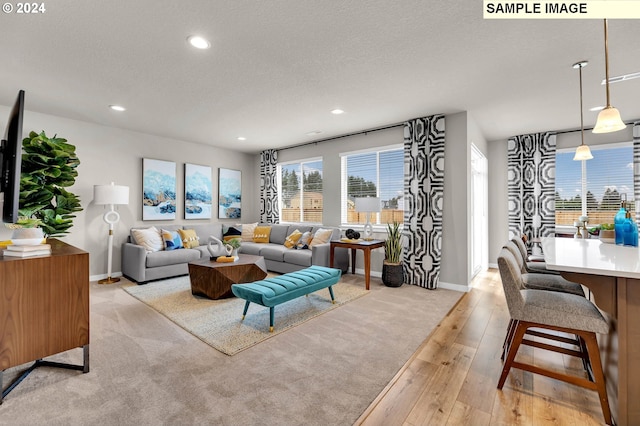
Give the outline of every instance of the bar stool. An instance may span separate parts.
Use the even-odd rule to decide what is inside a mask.
[[[526,270],[526,272],[531,273],[540,273],[556,275],[560,275],[561,274],[557,271],[550,270],[546,268],[546,263],[543,261],[529,261],[528,251],[523,238],[527,238],[524,236],[522,237],[514,237],[510,240],[515,243],[520,252],[523,259]]]
[[[606,424],[611,425],[612,421],[596,336],[596,333],[608,333],[609,325],[595,305],[587,299],[578,295],[552,291],[523,289],[521,269],[511,251],[503,247],[498,258],[498,264],[509,313],[515,325],[511,334],[508,338],[508,352],[498,384],[498,389],[502,389],[511,368],[516,368],[538,374],[597,391]],[[521,343],[527,345],[589,360],[592,371],[591,379],[564,374],[514,360]],[[584,347],[578,346],[579,350],[573,350],[550,344],[526,339],[525,334],[531,328],[543,329],[578,335],[585,343]],[[535,331],[536,336],[565,344],[564,337],[540,331]]]
[[[556,291],[573,294],[585,297],[585,293],[581,285],[577,283],[569,281],[559,275],[546,273],[531,272],[526,265],[526,257],[522,255],[522,251],[518,248],[518,244],[514,241],[516,238],[506,243],[504,247],[512,253],[520,269],[522,276],[523,289],[534,289]]]

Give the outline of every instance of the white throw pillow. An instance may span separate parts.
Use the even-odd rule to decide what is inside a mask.
[[[257,223],[246,224],[242,224],[241,239],[244,242],[252,242],[253,240],[255,228],[257,227],[258,223],[256,222]]]
[[[131,231],[137,244],[142,246],[149,252],[160,251],[164,249],[164,243],[160,231],[156,228],[152,226],[152,227],[144,229],[132,229]]]
[[[333,230],[329,229],[319,228],[315,233],[313,237],[309,246],[316,246],[320,244],[328,243],[330,239],[333,232]]]

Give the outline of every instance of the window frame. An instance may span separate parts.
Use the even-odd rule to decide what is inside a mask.
[[[349,156],[376,153],[376,196],[380,197],[380,154],[391,151],[400,151],[404,154],[404,146],[401,142],[400,144],[393,144],[339,153],[341,173],[340,192],[340,217],[341,227],[346,228],[358,229],[359,230],[364,228],[364,224],[347,222],[348,212],[347,206],[348,192],[347,160]],[[374,232],[387,232],[386,223],[380,223],[380,213],[371,214],[370,219]],[[404,175],[404,162],[403,160],[403,177]],[[404,197],[404,186],[403,189],[403,199]]]
[[[633,143],[632,139],[627,141],[622,141],[609,143],[591,144],[589,146],[590,150],[596,152],[600,150],[620,148],[626,147],[632,149],[631,162],[633,162]],[[558,224],[556,221],[555,228],[557,233],[566,234],[575,234],[576,230],[575,226],[573,226],[566,224]],[[576,148],[574,147],[569,147],[565,148],[556,148],[556,155],[561,154],[574,153]],[[586,177],[585,174],[585,167],[583,167],[580,179],[589,181],[588,163],[593,160],[581,160],[586,163]],[[629,201],[635,205],[634,195],[632,191]],[[589,222],[589,227],[599,225],[599,223],[593,223]],[[580,193],[581,198],[586,199],[586,193],[584,194]],[[587,215],[587,212],[580,211],[579,215]],[[588,185],[586,185],[586,192],[590,191]],[[557,168],[556,170],[556,184],[557,186]],[[611,212],[615,215],[615,210]],[[632,181],[632,189],[633,187],[633,179]],[[555,185],[556,191],[557,193],[557,187]]]
[[[318,157],[314,157],[277,163],[277,177],[278,199],[278,206],[280,221],[280,223],[287,224],[296,224],[296,223],[312,225],[321,225],[322,221],[319,222],[303,221],[304,217],[304,181],[302,176],[304,168],[304,164],[309,163],[318,162],[322,163],[323,185],[322,191],[323,199],[323,204],[322,215],[324,221],[324,161],[322,156]],[[282,188],[282,166],[295,165],[295,164],[299,165],[301,174],[299,184],[300,182],[301,206],[299,220],[294,222],[286,221],[282,220],[283,199],[282,198],[283,193]]]

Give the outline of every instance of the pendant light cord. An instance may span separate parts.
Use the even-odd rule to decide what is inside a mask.
[[[582,72],[583,64],[579,64],[579,70],[580,92],[580,109],[581,131],[581,144],[584,145],[584,134],[583,113],[583,91]]]
[[[608,20],[604,18],[604,25],[605,47],[605,66],[606,88],[606,103],[607,103],[606,107],[609,108],[611,107],[610,100],[609,77],[609,72],[608,49]]]

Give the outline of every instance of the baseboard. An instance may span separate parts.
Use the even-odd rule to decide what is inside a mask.
[[[381,278],[382,276],[382,272],[380,271],[370,271],[370,277],[374,277]],[[363,275],[364,277],[364,269],[360,269],[356,268],[355,270],[356,274]],[[350,268],[347,270],[350,271]]]
[[[106,274],[101,274],[99,275],[91,275],[89,278],[90,282],[99,281],[99,280],[107,278],[109,276]],[[111,276],[115,278],[116,277],[121,277],[123,273],[119,272],[113,272]]]
[[[471,287],[464,285],[448,283],[446,282],[440,281],[438,284],[438,288],[440,288],[452,290],[466,293],[470,291]]]
[[[497,263],[489,263],[488,266],[488,268],[493,269],[498,269],[498,267]]]

